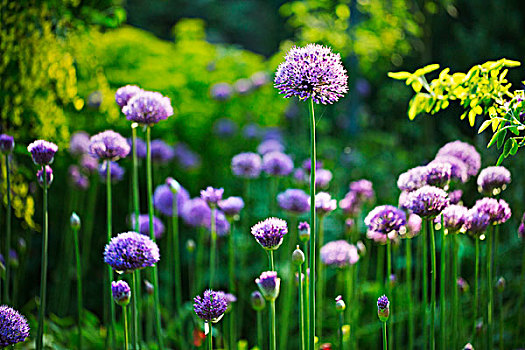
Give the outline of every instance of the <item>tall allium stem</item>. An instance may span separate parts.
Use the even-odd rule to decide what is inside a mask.
[[[208,340],[208,350],[213,350],[213,345],[212,328],[213,330],[212,323],[210,322],[207,323],[209,327],[209,332],[207,336]]]
[[[384,269],[385,249],[383,246],[379,245],[377,247],[377,256],[376,277],[376,281],[380,286],[384,287],[385,282],[384,273]]]
[[[125,346],[125,350],[128,350],[128,326],[127,307],[123,305],[122,310],[124,321],[124,330]]]
[[[433,221],[429,221],[430,229],[431,258],[432,262],[431,269],[431,320],[431,327],[430,331],[431,341],[431,349],[435,349],[435,321],[436,299],[436,272],[437,268],[436,259],[436,254],[435,237],[434,226],[432,222]]]
[[[147,150],[147,183],[148,205],[149,223],[150,237],[155,243],[154,226],[154,222],[153,218],[154,214],[153,199],[152,170],[151,151],[151,126],[146,126]],[[159,349],[163,350],[164,348],[161,325],[160,305],[159,298],[159,285],[157,268],[155,265],[152,269],[154,292],[154,298],[155,326],[159,345]]]
[[[309,99],[310,107],[310,144],[311,148],[310,153],[311,163],[310,186],[310,226],[311,230],[310,243],[310,262],[309,266],[310,270],[309,307],[309,324],[310,322],[309,331],[309,350],[314,350],[315,346],[315,321],[316,317],[315,306],[315,286],[316,280],[315,276],[316,272],[316,226],[315,222],[316,218],[315,211],[315,180],[316,158],[315,131],[315,124],[314,103],[313,99]]]
[[[345,268],[344,274],[345,272],[345,279],[344,284],[346,288],[345,295],[346,293],[346,298],[345,298],[348,302],[349,309],[347,315],[351,313],[353,308],[358,306],[353,297],[354,284],[352,270],[356,266],[350,265]],[[351,350],[354,346],[353,338],[355,337],[355,327],[353,322],[353,318],[349,317],[350,325],[350,329],[349,340]]]
[[[493,339],[493,300],[494,298],[493,293],[494,285],[492,279],[492,265],[493,251],[492,251],[495,226],[493,224],[491,230],[487,230],[487,246],[486,257],[487,289],[488,293],[487,314],[487,343],[488,349],[492,349]]]
[[[139,325],[138,316],[138,307],[137,303],[139,296],[137,293],[140,289],[139,283],[140,279],[140,272],[137,270],[132,273],[132,283],[134,292],[132,296],[132,300],[133,314],[134,321],[132,325],[133,329],[132,330],[134,346],[134,349],[137,350],[139,349],[140,337],[138,330]]]
[[[387,350],[388,349],[387,328],[387,324],[386,322],[382,322],[383,326],[382,328],[383,330],[383,350]]]
[[[259,349],[263,349],[263,324],[262,311],[256,311],[257,315],[257,344]]]
[[[82,350],[82,321],[83,317],[82,312],[82,288],[81,265],[80,251],[79,247],[78,228],[73,228],[75,249],[76,262],[77,286],[77,309],[78,317],[77,321],[78,341],[78,349]]]
[[[268,250],[269,266],[270,271],[277,271],[275,270],[274,259],[273,250]]]
[[[301,337],[301,350],[305,350],[306,343],[305,332],[305,317],[304,312],[305,314],[304,303],[304,298],[303,293],[304,289],[303,284],[302,267],[300,264],[298,267],[298,274],[299,286],[298,290],[299,300],[299,321]],[[292,278],[292,276],[289,277]]]
[[[196,257],[195,268],[196,276],[193,293],[191,294],[197,294],[199,289],[203,286],[204,282],[204,277],[203,268],[205,261],[205,252],[204,248],[205,242],[205,229],[202,227],[198,227],[198,237]]]
[[[393,273],[392,266],[392,247],[390,239],[388,239],[386,248],[387,250],[387,275],[388,273],[387,280],[387,294],[391,296],[391,299],[393,299],[392,284],[390,280],[390,275],[391,277]],[[390,348],[393,348],[393,331],[392,329],[394,321],[393,302],[391,302],[390,305],[390,311],[391,315],[390,316],[392,320],[391,331],[391,335],[389,339],[388,338]]]
[[[443,221],[443,214],[442,217],[441,222],[442,232],[441,240],[440,271],[440,325],[441,345],[441,349],[444,350],[446,349],[446,319],[445,308],[446,310],[445,294],[445,290],[446,258],[446,252],[447,248],[445,231]]]
[[[175,296],[176,306],[177,312],[180,312],[182,305],[182,289],[181,291],[182,284],[181,275],[180,248],[179,231],[178,212],[178,208],[177,195],[174,194],[172,205],[172,230],[173,237],[172,244],[173,242],[174,265],[174,280],[171,285],[175,290]]]
[[[209,288],[213,290],[215,276],[216,260],[217,240],[215,216],[216,218],[216,208],[214,204],[211,210],[211,240],[210,259],[209,263],[210,273],[210,277]]]
[[[116,321],[115,310],[115,305],[112,301],[112,292],[111,283],[113,280],[113,271],[110,265],[107,265],[107,285],[106,287],[107,291],[106,297],[110,305],[110,321],[109,319],[111,330],[111,337],[112,345],[115,350],[116,347],[116,342],[115,325]],[[107,204],[107,242],[109,243],[112,237],[112,203],[111,180],[111,170],[110,161],[106,159],[106,182]]]
[[[344,350],[343,339],[343,332],[344,320],[344,316],[342,312],[340,312],[339,315],[339,324],[338,331],[339,345],[339,349]]]
[[[408,333],[409,337],[408,342],[408,349],[411,350],[414,348],[414,326],[413,303],[412,278],[412,239],[408,238],[405,242],[406,242],[406,274],[407,286],[408,308]]]
[[[479,254],[480,256],[479,247],[479,237],[475,237],[475,269],[474,292],[474,298],[473,313],[473,317],[472,322],[473,320],[472,340],[476,339],[476,328],[478,313],[477,315],[478,310],[479,284]]]
[[[453,347],[458,347],[459,345],[459,293],[459,289],[457,285],[458,273],[458,256],[459,252],[458,245],[458,236],[457,232],[452,234],[453,252],[452,256],[453,262],[452,266],[453,268],[452,274],[453,278],[453,309],[452,320],[453,318],[452,329],[454,330],[454,334],[452,338],[453,342]]]
[[[317,335],[320,340],[322,336],[323,326],[323,312],[324,290],[324,264],[319,261],[318,268],[317,294],[317,309],[318,307],[317,314]],[[321,246],[323,245],[324,235],[323,222],[323,218],[324,217],[320,216],[318,221],[319,225],[319,245]]]
[[[277,349],[276,334],[276,316],[275,303],[275,299],[270,300],[270,350],[275,350]]]
[[[303,287],[304,294],[303,303],[304,307],[305,319],[305,345],[308,350],[310,345],[309,343],[310,337],[310,324],[309,319],[310,321],[309,302],[309,281],[308,264],[309,260],[308,249],[308,240],[304,244],[303,248],[305,256],[305,260],[306,264],[305,263],[304,280],[304,289]]]
[[[47,178],[45,166],[42,167],[43,177],[43,226],[42,246],[41,267],[41,274],[40,297],[40,304],[37,333],[36,344],[36,349],[39,350],[43,349],[43,340],[44,326],[46,303],[47,274],[47,265],[48,261],[47,257],[48,249],[48,199]]]
[[[280,329],[282,334],[289,334],[290,322],[292,311],[292,307],[294,306],[293,299],[293,294],[294,290],[293,283],[293,275],[294,277],[293,269],[288,258],[292,256],[294,245],[297,239],[297,218],[294,214],[290,216],[289,234],[289,238],[286,243],[286,252],[287,250],[286,258],[283,263],[290,265],[289,274],[290,272],[289,278],[285,280],[286,287],[284,293],[284,304],[281,313],[281,318]],[[279,346],[281,350],[286,350],[288,347],[288,337],[281,337],[280,340]]]
[[[138,158],[137,153],[137,146],[136,144],[137,134],[136,130],[138,125],[134,123],[132,125],[132,146],[133,168],[133,202],[135,221],[134,230],[139,233],[140,229],[139,216],[140,215],[139,192]],[[133,271],[133,286],[134,294],[132,297],[132,341],[134,349],[138,349],[139,338],[138,329],[138,310],[137,301],[138,297],[137,292],[139,290],[137,284],[137,277],[138,271]]]
[[[428,300],[428,238],[431,224],[429,219],[425,219],[426,232],[423,235],[423,272],[422,270],[423,278],[423,291],[422,295],[423,303],[423,312],[424,316],[423,319],[424,337],[424,341],[425,347],[428,347],[429,332],[428,325],[428,307],[429,309]]]
[[[503,295],[503,291],[500,291],[499,296],[499,324],[499,350],[504,350],[504,314]]]
[[[234,235],[235,229],[234,224],[235,220],[230,220],[230,233],[228,241],[228,263],[229,285],[229,292],[236,295],[235,278],[235,240]],[[230,334],[230,340],[229,338],[230,348],[233,350],[237,349],[236,338],[236,328],[235,321],[237,313],[235,306],[230,312],[229,318]]]
[[[6,193],[7,197],[6,220],[6,237],[4,255],[5,263],[5,275],[4,286],[3,303],[10,303],[10,277],[11,265],[9,262],[9,255],[11,244],[11,196],[10,177],[9,156],[7,153],[5,156],[6,178],[6,186],[7,184]]]

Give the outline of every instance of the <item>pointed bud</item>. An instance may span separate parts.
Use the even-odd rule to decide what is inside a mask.
[[[300,248],[298,244],[292,254],[292,262],[297,266],[298,266],[302,265],[305,261],[305,256],[301,249]]]
[[[77,230],[80,229],[81,225],[81,221],[79,216],[74,212],[73,212],[70,218],[70,226],[73,230]]]
[[[343,300],[341,295],[340,295],[335,298],[335,307],[338,312],[343,312],[346,308],[346,306],[344,300]]]
[[[113,281],[111,284],[112,293],[114,301],[119,305],[124,307],[128,305],[130,301],[131,297],[131,291],[129,285],[124,280],[120,280],[118,281]]]
[[[260,292],[258,291],[254,291],[251,295],[251,304],[253,309],[257,311],[260,311],[264,309],[266,303],[264,298]]]

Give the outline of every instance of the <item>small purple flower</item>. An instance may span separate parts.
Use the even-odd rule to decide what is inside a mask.
[[[359,256],[357,248],[353,245],[344,240],[338,240],[336,241],[329,242],[322,246],[320,250],[320,258],[322,262],[326,265],[335,267],[340,268],[355,264],[359,260]]]
[[[0,137],[0,153],[7,154],[11,153],[14,148],[15,143],[13,137],[9,135],[5,134],[1,134]]]
[[[260,156],[255,153],[248,152],[244,153],[240,153],[232,158],[231,166],[233,174],[240,177],[249,178],[257,178],[260,174],[262,167],[262,160]]]
[[[71,135],[69,146],[69,153],[75,156],[79,156],[88,153],[90,141],[90,137],[88,133],[84,131],[78,131]]]
[[[282,152],[284,151],[284,147],[280,141],[272,139],[270,139],[262,142],[257,148],[257,152],[262,155],[264,155],[271,152]]]
[[[201,164],[201,160],[199,155],[191,150],[186,144],[182,143],[177,143],[173,148],[175,153],[175,157],[182,168],[186,170],[191,170],[199,168]]]
[[[511,216],[511,210],[507,202],[502,199],[498,200],[491,198],[486,197],[479,200],[477,200],[473,208],[473,209],[484,213],[488,215],[492,224],[500,224],[506,222]]]
[[[443,162],[434,161],[426,166],[423,172],[424,183],[428,185],[437,187],[447,189],[451,178],[451,166],[449,163]]]
[[[480,211],[476,209],[472,208],[473,209],[469,209],[465,221],[465,231],[470,234],[474,236],[478,236],[485,231],[490,223],[490,216],[484,212]]]
[[[361,211],[362,207],[362,202],[360,198],[357,193],[353,191],[349,191],[341,201],[340,199],[339,206],[347,216],[351,216],[351,217],[355,216]]]
[[[458,204],[461,200],[463,193],[463,191],[458,189],[453,191],[448,194],[451,206],[453,204]]]
[[[269,250],[277,250],[282,243],[284,235],[288,233],[288,229],[286,221],[274,217],[270,217],[261,222],[258,223],[251,228],[251,232],[257,241],[264,249]]]
[[[127,105],[130,99],[137,94],[143,92],[143,90],[137,86],[135,85],[126,85],[121,87],[116,91],[115,96],[115,100],[116,102],[121,108]]]
[[[219,101],[223,101],[228,100],[231,96],[233,91],[231,85],[227,83],[223,82],[220,82],[213,85],[210,90],[210,96],[214,99]]]
[[[280,285],[281,279],[277,277],[277,272],[273,271],[264,271],[255,281],[258,286],[261,293],[265,299],[270,301],[272,300],[276,300],[279,294],[280,290]]]
[[[479,192],[488,195],[496,195],[500,193],[505,190],[507,186],[511,181],[511,174],[509,170],[502,166],[493,166],[482,169],[477,179],[477,183]]]
[[[112,293],[113,298],[115,302],[116,303],[121,306],[126,306],[129,304],[131,297],[131,290],[127,282],[123,280],[118,280],[120,281],[112,281],[111,285]]]
[[[43,140],[36,140],[27,147],[28,152],[30,152],[32,156],[33,162],[37,165],[48,165],[52,163],[54,158],[55,153],[58,151],[58,147],[56,144]]]
[[[259,291],[255,291],[251,293],[250,299],[252,307],[255,311],[261,311],[265,308],[266,302],[264,298],[260,292]]]
[[[122,112],[126,115],[126,119],[144,125],[152,125],[173,115],[173,110],[170,99],[157,92],[146,91],[139,92],[129,99],[128,103],[122,108]]]
[[[211,213],[211,209],[205,201],[199,197],[185,201],[182,211],[182,217],[186,224],[193,227],[201,227],[205,225],[206,219],[210,217]]]
[[[237,216],[244,207],[244,202],[242,198],[240,197],[231,196],[218,202],[218,204],[219,208],[223,211],[225,215],[229,217],[233,217]]]
[[[467,292],[469,288],[469,284],[468,283],[464,278],[460,277],[458,277],[456,282],[457,286],[462,293],[463,293]]]
[[[326,192],[320,192],[316,194],[315,199],[315,208],[316,212],[319,216],[323,216],[331,212],[337,208],[337,200],[333,199],[332,199],[330,194]]]
[[[275,176],[286,176],[290,174],[293,170],[293,161],[290,156],[280,152],[275,151],[264,154],[262,161],[262,168],[268,175]]]
[[[521,239],[525,238],[525,223],[521,222],[518,228],[518,237]]]
[[[278,127],[274,127],[266,127],[264,130],[263,141],[269,140],[273,140],[277,141],[281,143],[283,142],[283,134],[282,130]]]
[[[444,226],[450,233],[458,233],[464,229],[468,215],[468,210],[466,207],[459,205],[450,205],[444,209],[442,213]]]
[[[80,164],[83,170],[89,174],[93,173],[98,170],[99,166],[98,158],[93,157],[89,154],[85,154],[81,157]]]
[[[254,88],[259,88],[265,85],[269,82],[269,77],[267,73],[262,71],[258,71],[260,72],[255,72],[250,78]]]
[[[163,184],[158,186],[155,190],[153,197],[154,205],[157,210],[164,215],[171,217],[173,216],[173,201],[174,195],[168,184]],[[184,205],[190,198],[187,190],[182,187],[181,186],[176,195],[177,203],[177,215],[181,217]]]
[[[110,167],[110,173],[111,183],[115,183],[120,182],[123,178],[126,170],[117,163],[112,161],[109,161]],[[105,161],[100,165],[99,170],[99,175],[102,182],[102,183],[106,183],[107,177],[107,167],[108,161]]]
[[[399,176],[397,183],[398,188],[402,191],[410,192],[418,189],[425,185],[425,175],[426,166],[418,166],[407,171]]]
[[[301,168],[299,168],[295,170],[293,174],[293,177],[296,182],[300,184],[304,184],[308,179],[307,178],[306,172]]]
[[[147,155],[147,146],[145,142],[145,141],[138,137],[136,137],[136,148],[137,158],[141,159],[145,159]],[[131,150],[132,148],[132,138],[128,138],[127,140],[128,144]]]
[[[316,188],[327,188],[333,176],[331,171],[326,169],[319,169],[316,171],[315,184]]]
[[[468,168],[466,164],[460,159],[454,156],[448,155],[442,155],[438,157],[428,164],[441,163],[445,163],[450,165],[451,169],[451,180],[460,182],[465,183],[468,179],[469,175],[468,174]]]
[[[162,140],[158,139],[151,142],[151,154],[152,162],[160,164],[164,164],[169,162],[175,157],[175,153],[174,149]]]
[[[309,44],[304,47],[294,47],[286,54],[284,62],[278,67],[274,81],[274,85],[285,98],[296,96],[301,100],[306,100],[310,97],[316,103],[331,104],[337,101],[348,91],[347,75],[341,61],[340,55],[332,53],[330,48],[315,44]]]
[[[149,218],[149,214],[141,214],[138,219],[139,227],[139,233],[148,236],[150,235],[150,229],[149,225],[150,223]],[[157,217],[153,215],[154,232],[154,236],[156,239],[160,239],[165,231],[165,227],[161,220]],[[135,214],[130,215],[131,220],[131,227],[134,228],[135,226]]]
[[[111,130],[107,130],[91,137],[90,142],[89,148],[89,152],[91,155],[100,159],[116,161],[121,158],[125,158],[130,152],[130,147],[125,139],[118,133]]]
[[[237,124],[232,119],[228,118],[220,118],[215,122],[214,126],[214,130],[215,134],[221,137],[230,137],[234,135],[238,128]]]
[[[135,232],[130,231],[118,234],[117,236],[112,238],[110,242],[105,246],[104,257],[104,262],[111,266],[116,272],[132,272],[135,270],[154,266],[160,259],[159,249],[156,243],[151,240],[148,236]]]
[[[205,190],[201,190],[200,195],[201,193],[201,198],[211,207],[213,207],[217,205],[217,204],[222,198],[225,189],[221,188],[217,189],[210,186],[208,186]]]
[[[374,199],[375,193],[373,189],[373,185],[371,181],[365,179],[361,179],[361,180],[354,181],[350,183],[349,188],[351,192],[354,192],[361,201],[371,201]]]
[[[247,79],[238,79],[234,84],[234,89],[238,94],[243,95],[247,94],[248,93],[252,90],[253,86],[251,80]]]
[[[377,301],[378,316],[381,322],[385,322],[388,320],[389,316],[389,301],[385,294],[384,296],[379,297]]]
[[[408,217],[406,227],[406,234],[408,238],[411,238],[419,234],[422,228],[422,220],[420,216],[416,214],[411,213]]]
[[[308,241],[310,237],[310,227],[308,223],[309,222],[300,222],[298,225],[298,227],[299,239],[304,242]]]
[[[89,179],[81,172],[79,167],[76,165],[71,165],[68,170],[68,171],[72,185],[76,188],[80,190],[86,190],[89,186]]]
[[[466,164],[467,168],[467,174],[470,176],[475,176],[478,172],[481,166],[481,159],[480,155],[473,146],[467,143],[459,141],[449,142],[439,149],[436,158],[446,155],[455,157],[461,160]]]
[[[45,176],[46,186],[48,189],[51,185],[54,179],[53,172],[52,168],[48,165],[46,165],[45,168]],[[41,187],[44,187],[44,168],[42,168],[37,171],[36,178],[37,176],[37,181]]]
[[[398,234],[403,235],[406,231],[406,215],[404,211],[393,206],[389,205],[383,205],[375,208],[365,217],[364,222],[367,227],[367,237],[379,243],[385,244],[389,239],[391,240],[395,238]]]
[[[259,137],[261,132],[260,128],[257,124],[252,123],[245,125],[242,130],[243,137],[249,140],[254,139]]]
[[[222,291],[218,291],[217,293],[222,295],[225,299],[227,303],[227,307],[226,312],[227,313],[231,311],[233,303],[237,301],[237,297],[234,295],[230,293],[227,293]]]
[[[296,215],[302,214],[307,212],[310,208],[309,199],[309,195],[302,190],[298,189],[288,189],[284,192],[278,194],[277,199],[280,208],[289,212]]]
[[[432,218],[440,214],[449,204],[449,200],[446,192],[439,188],[426,185],[408,194],[406,204],[407,208],[423,218]]]
[[[225,215],[222,211],[218,210],[216,210],[215,215],[215,224],[216,234],[219,236],[224,236],[228,234],[230,230],[230,224]],[[211,210],[210,213],[205,219],[205,226],[211,233]]]
[[[1,305],[0,308],[0,347],[2,348],[10,346],[25,341],[29,336],[30,329],[26,318],[17,311],[12,308],[5,305]]]
[[[204,321],[208,323],[216,323],[220,321],[224,315],[227,309],[228,303],[224,295],[224,293],[211,290],[206,290],[203,294],[203,296],[196,296],[194,299],[194,310],[198,317]]]
[[[311,169],[311,159],[309,158],[305,160],[304,160],[302,164],[302,167],[307,175],[310,175]],[[323,162],[319,160],[317,160],[315,165],[315,169],[317,170],[322,168],[323,166]]]

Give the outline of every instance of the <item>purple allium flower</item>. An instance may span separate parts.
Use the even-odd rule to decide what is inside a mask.
[[[214,126],[214,130],[215,134],[221,137],[230,137],[234,135],[238,128],[237,124],[232,119],[228,118],[220,118],[215,122]]]
[[[295,170],[293,174],[293,177],[296,182],[301,184],[306,182],[308,180],[307,177],[306,173],[303,168],[299,168]]]
[[[315,195],[315,209],[317,214],[321,216],[325,215],[331,212],[337,208],[337,200],[333,199],[332,199],[330,194],[326,192],[320,192]]]
[[[437,187],[447,189],[451,178],[451,166],[449,163],[443,162],[434,161],[427,165],[424,169],[423,173],[424,183],[428,185]]]
[[[227,305],[226,313],[230,312],[232,308],[232,304],[237,301],[237,297],[234,295],[230,293],[228,293],[221,291],[216,292],[220,294],[226,299]]]
[[[476,202],[472,209],[482,212],[488,215],[492,224],[500,224],[506,222],[511,216],[511,210],[507,202],[502,199],[498,200],[491,198],[486,197],[476,201]]]
[[[149,214],[140,214],[138,219],[139,223],[139,233],[148,236],[150,235],[149,218]],[[165,231],[165,227],[161,220],[158,217],[154,216],[153,219],[154,231],[154,235],[156,239],[160,239]],[[135,214],[130,214],[131,227],[134,228],[135,226]]]
[[[253,123],[252,123],[245,125],[242,130],[242,135],[243,133],[244,138],[251,140],[259,137],[261,132],[260,128],[257,124]]]
[[[153,197],[154,205],[157,210],[164,215],[171,217],[173,214],[173,200],[174,194],[170,188],[169,184],[163,184],[158,186],[155,190]],[[184,205],[190,198],[187,190],[182,187],[181,186],[176,195],[177,201],[177,215],[181,217]]]
[[[308,223],[309,222],[300,222],[298,225],[298,231],[300,240],[304,242],[308,241],[310,237],[310,227]]]
[[[36,140],[27,147],[27,150],[31,153],[33,161],[36,165],[48,165],[53,162],[54,156],[58,149],[58,147],[56,144],[43,140]]]
[[[448,155],[442,155],[438,157],[428,164],[441,163],[445,163],[451,165],[451,180],[458,181],[463,183],[467,181],[469,176],[468,173],[468,168],[465,162],[458,158],[454,156]]]
[[[485,231],[490,223],[490,216],[486,213],[473,208],[468,210],[465,222],[465,231],[471,235],[478,236]]]
[[[518,234],[519,238],[523,239],[524,237],[525,239],[525,223],[521,222],[518,228]]]
[[[229,99],[231,96],[233,91],[231,85],[227,83],[223,82],[221,82],[214,84],[210,89],[210,96],[214,99],[219,101],[223,101]]]
[[[458,204],[461,200],[462,194],[463,196],[463,191],[458,189],[453,191],[448,194],[450,202],[450,204]]]
[[[93,156],[105,160],[111,160],[115,161],[121,158],[125,158],[130,152],[130,147],[127,142],[125,138],[118,133],[111,130],[107,130],[91,137],[90,142],[89,149],[89,153]]]
[[[453,233],[457,233],[464,229],[464,226],[468,217],[468,210],[466,207],[459,205],[450,205],[444,209],[442,213],[444,226],[449,232]]]
[[[283,133],[281,129],[277,126],[273,127],[267,127],[264,129],[264,133],[263,138],[264,141],[271,140],[277,141],[281,143],[283,142]]]
[[[272,139],[268,139],[270,140],[266,140],[259,144],[257,148],[257,152],[262,155],[264,155],[271,152],[282,152],[284,151],[284,147],[280,141]]]
[[[234,85],[234,89],[238,94],[243,95],[248,93],[252,90],[253,86],[251,80],[247,79],[243,78],[245,79],[240,79],[235,82]]]
[[[264,249],[271,250],[277,250],[282,243],[284,235],[288,233],[288,229],[286,221],[274,217],[270,217],[258,223],[251,228],[251,232],[257,241]]]
[[[111,286],[113,298],[115,302],[116,303],[121,306],[126,306],[129,304],[131,297],[131,290],[127,282],[123,280],[118,280],[120,281],[112,281]]]
[[[464,278],[460,277],[458,277],[456,283],[457,286],[462,293],[467,292],[469,288],[469,284],[468,283]]]
[[[152,125],[173,115],[173,110],[170,98],[164,96],[158,92],[146,91],[141,91],[130,98],[127,104],[122,108],[122,112],[126,115],[126,119],[144,125]]]
[[[411,238],[419,234],[422,228],[422,220],[420,216],[416,214],[411,213],[408,217],[406,225],[406,234],[408,238]]]
[[[111,174],[110,172],[111,182],[112,183],[116,183],[122,180],[124,176],[125,172],[125,169],[118,164],[117,162],[109,161]],[[107,167],[108,161],[105,161],[100,165],[99,170],[99,175],[102,183],[106,183],[107,177]]]
[[[373,189],[373,185],[371,181],[365,179],[361,179],[361,180],[354,181],[350,183],[349,188],[351,192],[354,192],[361,201],[371,201],[374,199],[375,193]]]
[[[379,297],[377,301],[378,315],[379,319],[383,322],[387,321],[389,317],[389,301],[385,294],[384,296]]]
[[[259,291],[255,291],[253,292],[252,292],[250,297],[252,308],[256,311],[262,311],[265,307],[266,302],[263,296],[262,295]]]
[[[49,165],[45,165],[45,177],[46,185],[49,189],[49,187],[52,183],[54,178],[52,169]],[[40,168],[36,173],[37,181],[41,187],[44,187],[44,168]]]
[[[240,212],[244,207],[244,202],[242,198],[240,197],[232,196],[218,202],[218,204],[219,208],[223,211],[225,215],[229,217],[233,217],[239,214]]]
[[[467,166],[467,174],[470,176],[475,176],[478,172],[481,166],[481,158],[479,154],[473,146],[467,143],[459,141],[449,142],[439,149],[436,158],[446,155],[455,157],[463,161]]]
[[[147,155],[147,146],[144,140],[138,137],[136,137],[136,148],[137,158],[141,159],[145,159]],[[128,144],[130,147],[131,150],[132,148],[132,142],[133,142],[132,138],[128,138],[127,140]]]
[[[260,174],[262,167],[262,160],[260,156],[255,153],[248,152],[244,153],[241,153],[233,157],[231,162],[231,166],[233,174],[240,177],[249,178],[257,178]]]
[[[479,192],[488,195],[496,195],[500,193],[505,190],[507,186],[511,181],[511,174],[509,170],[502,166],[492,166],[482,169],[477,179],[477,183]]]
[[[255,88],[259,88],[262,86],[266,85],[269,81],[269,77],[268,73],[263,71],[259,71],[251,75],[250,79],[254,87]]]
[[[315,184],[316,188],[324,188],[328,187],[329,184],[332,179],[333,176],[331,171],[326,169],[319,169],[316,171]]]
[[[30,329],[26,318],[17,311],[3,304],[0,308],[0,347],[2,348],[6,347],[25,341],[29,337],[29,333]]]
[[[147,236],[136,232],[131,231],[118,234],[117,236],[112,238],[110,242],[105,246],[104,257],[104,262],[111,266],[115,271],[122,272],[131,272],[135,270],[153,266],[158,262],[160,258],[159,249],[156,243]]]
[[[90,137],[88,133],[84,131],[79,131],[72,134],[69,145],[69,153],[75,156],[79,156],[88,153],[90,141]]]
[[[424,175],[426,168],[425,166],[417,166],[419,167],[412,168],[407,171],[403,173],[398,177],[397,184],[398,188],[402,191],[410,192],[418,189],[425,185],[425,177]]]
[[[103,96],[102,92],[97,90],[98,91],[93,91],[88,95],[87,100],[87,106],[92,109],[99,109],[103,101]]]
[[[201,164],[201,160],[199,155],[192,151],[186,144],[182,143],[177,143],[174,147],[175,157],[180,165],[183,169],[190,170],[198,168]]]
[[[142,89],[135,85],[126,85],[121,87],[116,91],[115,96],[115,100],[116,102],[121,108],[127,105],[130,99],[134,96],[139,93],[141,93],[144,91]]]
[[[76,188],[80,190],[86,190],[89,186],[89,179],[81,172],[79,167],[76,165],[71,165],[68,170],[68,171],[72,185]]]
[[[315,44],[309,44],[304,47],[294,47],[286,54],[284,62],[280,64],[277,70],[274,82],[275,87],[287,98],[296,96],[301,100],[306,100],[310,97],[316,103],[331,104],[337,101],[348,91],[347,76],[346,71],[342,64],[340,55],[332,53],[330,48]]]
[[[440,214],[444,208],[446,208],[449,204],[449,200],[446,192],[439,188],[426,185],[408,194],[406,204],[407,208],[423,218],[432,218]]]
[[[302,164],[302,167],[307,175],[310,175],[311,169],[311,159],[309,158],[307,159],[305,159]],[[317,170],[322,168],[323,166],[323,162],[319,160],[317,160],[315,165],[315,169]]]
[[[385,244],[388,239],[393,239],[399,234],[403,235],[406,231],[406,215],[404,211],[393,206],[389,205],[383,205],[377,207],[370,211],[364,220],[364,222],[367,227],[367,237],[379,243]]]
[[[190,226],[195,227],[204,226],[207,218],[209,218],[211,214],[211,210],[207,203],[199,197],[185,201],[182,210],[182,217],[186,224]]]
[[[158,139],[151,142],[151,154],[152,162],[162,164],[168,163],[170,161],[175,157],[175,153],[174,149],[162,140]]]
[[[401,209],[405,210],[409,210],[407,206],[408,204],[407,199],[408,201],[408,196],[410,192],[406,191],[401,191],[401,192],[398,199],[398,207]]]
[[[81,157],[80,164],[81,166],[84,171],[90,174],[96,172],[94,171],[98,171],[99,165],[98,158],[93,157],[89,154],[85,154]]]
[[[281,279],[277,277],[277,272],[273,271],[266,271],[261,273],[261,275],[255,281],[258,286],[261,293],[265,299],[270,301],[277,299],[280,291],[280,285]]]
[[[222,211],[216,209],[215,214],[215,224],[216,234],[219,236],[224,236],[228,234],[230,230],[230,224],[225,215]],[[209,216],[206,217],[205,222],[205,226],[211,233],[211,210]]]
[[[353,191],[349,191],[342,200],[339,201],[339,206],[347,216],[355,216],[361,211],[362,207],[362,202],[359,197],[357,193]]]
[[[280,208],[289,212],[297,215],[305,213],[310,210],[309,195],[302,190],[298,189],[287,189],[287,190],[277,195],[277,200]]]
[[[1,134],[0,137],[0,153],[7,154],[11,153],[14,148],[15,143],[13,137],[9,135],[5,134]]]
[[[286,176],[290,174],[293,170],[293,161],[290,156],[280,152],[275,151],[264,154],[262,161],[262,168],[268,175],[275,176]]]
[[[208,186],[205,190],[201,190],[200,194],[202,199],[207,202],[207,204],[211,207],[216,206],[217,204],[222,198],[224,192],[223,188],[216,189],[210,186]]]
[[[211,290],[206,290],[203,294],[203,296],[196,296],[194,299],[194,310],[198,317],[204,321],[210,323],[216,323],[220,321],[224,315],[228,307],[228,303],[223,292],[218,292]]]
[[[338,240],[336,241],[329,242],[322,246],[320,250],[320,258],[322,262],[326,265],[335,267],[340,268],[355,264],[359,260],[359,256],[357,248],[353,245],[344,240]]]

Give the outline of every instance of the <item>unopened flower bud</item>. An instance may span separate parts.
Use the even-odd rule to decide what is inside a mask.
[[[342,312],[346,309],[346,305],[341,295],[340,295],[335,298],[335,307],[338,312]]]
[[[506,284],[506,281],[504,277],[500,277],[497,281],[496,283],[496,287],[499,292],[503,292],[505,288]]]
[[[469,285],[467,281],[461,277],[458,277],[457,282],[457,286],[462,293],[464,293],[468,291],[469,289]]]
[[[81,221],[79,216],[74,212],[73,212],[70,218],[70,226],[73,230],[77,230],[80,229],[81,225]]]
[[[257,311],[260,311],[264,309],[266,304],[265,300],[261,293],[258,291],[254,291],[251,295],[251,304],[253,309]]]
[[[481,320],[476,323],[476,331],[479,335],[483,330],[483,321]]]
[[[45,172],[46,176],[45,181],[46,179],[46,187],[49,188],[53,181],[54,177],[52,168],[48,165],[46,165],[45,168]],[[41,169],[37,171],[37,181],[41,187],[44,187],[44,178],[43,173],[44,175],[44,169]]]
[[[255,281],[259,288],[264,298],[270,301],[272,300],[276,300],[279,295],[280,289],[280,285],[281,279],[277,277],[277,272],[273,271],[264,271]]]
[[[114,301],[119,305],[124,307],[128,305],[130,301],[131,297],[131,291],[129,286],[126,281],[120,280],[118,281],[113,281],[111,284],[112,293]]]
[[[397,279],[396,275],[395,274],[391,274],[389,277],[389,284],[392,288],[393,287],[396,285]]]
[[[153,284],[146,280],[144,280],[145,290],[148,295],[153,295],[154,291],[154,287]]]
[[[168,177],[166,180],[166,184],[168,185],[170,189],[173,194],[177,194],[180,190],[181,188],[180,184],[176,180],[171,177]]]
[[[377,303],[378,312],[378,316],[381,322],[385,322],[388,320],[389,316],[389,301],[385,294],[384,296],[379,297]]]
[[[186,243],[186,249],[190,254],[194,252],[196,247],[196,244],[194,240],[192,239],[188,239]]]
[[[361,241],[358,241],[356,244],[356,246],[358,250],[359,255],[362,256],[366,255],[366,248],[365,244]]]
[[[463,350],[474,350],[474,348],[472,344],[471,343],[467,343],[464,347]]]
[[[292,254],[292,262],[297,266],[298,266],[302,265],[305,261],[305,256],[301,249],[300,248],[298,244]]]
[[[299,239],[303,242],[307,242],[310,238],[310,227],[308,223],[306,222],[300,222],[298,226]]]
[[[27,248],[27,244],[25,240],[21,237],[18,240],[18,249],[21,254],[25,253],[25,252]]]

